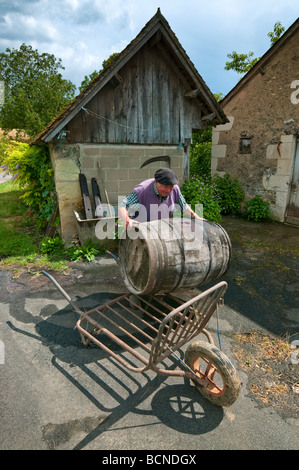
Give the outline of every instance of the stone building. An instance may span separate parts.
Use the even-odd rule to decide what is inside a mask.
[[[159,10],[136,37],[116,58],[110,66],[100,73],[84,91],[76,97],[74,101],[36,137],[33,144],[48,145],[53,165],[60,214],[62,237],[67,244],[76,233],[77,228],[74,212],[80,207],[82,200],[78,174],[85,174],[91,194],[91,178],[96,178],[100,187],[101,198],[106,202],[103,189],[107,192],[110,205],[117,205],[119,197],[124,197],[142,180],[152,177],[156,169],[169,164],[178,177],[181,185],[188,175],[189,149],[193,129],[199,129],[211,125],[225,124],[228,120],[211,92],[188,57],[166,20]]]
[[[213,130],[212,153],[212,174],[228,174],[239,179],[248,198],[258,194],[269,202],[272,215],[277,220],[294,224],[299,224],[299,67],[299,18],[292,25],[225,97],[220,104],[230,123],[219,125]]]

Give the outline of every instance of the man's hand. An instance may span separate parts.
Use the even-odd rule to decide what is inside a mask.
[[[128,217],[127,216],[126,223],[126,230],[130,231],[131,230],[135,227],[138,226],[139,222],[131,219]]]

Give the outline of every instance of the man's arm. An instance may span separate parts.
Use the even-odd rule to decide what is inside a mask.
[[[118,209],[118,215],[119,217],[122,221],[126,229],[129,230],[133,227],[134,224],[138,223],[137,221],[133,221],[129,216],[128,212],[128,208],[139,204],[137,193],[133,192],[123,200],[120,205]]]
[[[181,192],[180,190],[179,193],[179,200],[178,202],[184,215],[185,215],[188,217],[193,218],[199,220],[207,220],[203,218],[202,218],[196,214],[186,202],[185,198],[184,197]]]
[[[197,220],[207,220],[204,218],[202,218],[195,213],[188,204],[186,208],[184,211],[184,215],[186,215],[188,217],[193,218]]]

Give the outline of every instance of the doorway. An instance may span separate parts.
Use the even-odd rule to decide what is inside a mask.
[[[297,138],[294,164],[289,199],[289,203],[286,210],[286,222],[295,225],[299,225],[299,139]]]

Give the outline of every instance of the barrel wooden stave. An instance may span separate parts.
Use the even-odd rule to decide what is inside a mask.
[[[134,240],[128,237],[120,241],[119,258],[125,284],[130,292],[141,295],[148,294],[169,293],[183,287],[190,288],[205,284],[224,275],[229,266],[231,255],[231,245],[228,235],[221,225],[211,222],[195,222],[188,219],[163,219],[155,221],[142,223],[138,226],[138,237]],[[196,225],[196,233],[190,229]]]

